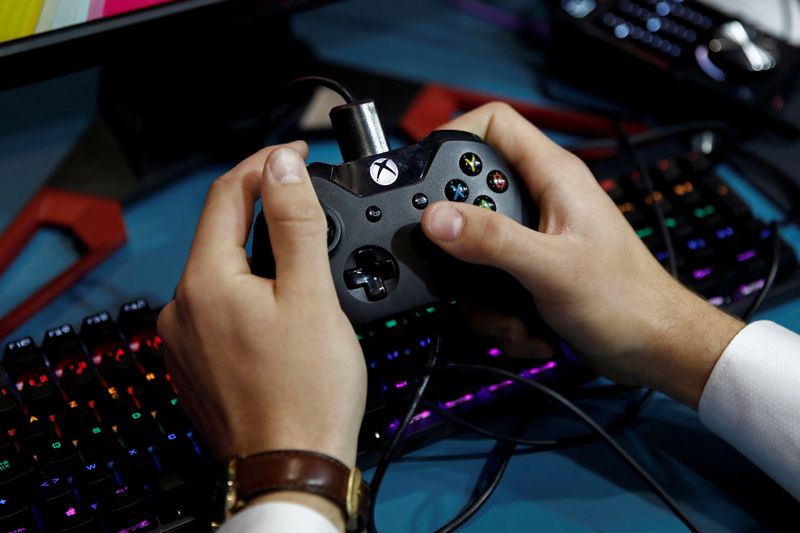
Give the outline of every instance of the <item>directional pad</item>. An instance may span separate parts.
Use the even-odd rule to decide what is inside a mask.
[[[367,246],[357,249],[350,258],[355,262],[355,267],[345,270],[344,275],[345,283],[348,289],[352,290],[363,288],[366,298],[370,301],[377,301],[386,297],[390,289],[395,286],[398,275],[398,270],[396,262],[389,252],[381,248],[373,246]]]

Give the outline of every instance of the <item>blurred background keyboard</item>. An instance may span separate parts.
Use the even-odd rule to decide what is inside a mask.
[[[756,217],[750,207],[737,193],[734,185],[721,177],[713,157],[677,146],[663,145],[643,152],[648,173],[654,187],[651,193],[637,165],[618,157],[590,165],[601,186],[609,195],[654,256],[669,270],[670,266],[669,256],[653,203],[659,203],[674,249],[678,276],[681,282],[713,304],[739,316],[744,314],[756,295],[763,289],[772,264],[773,237],[779,239],[776,280],[768,289],[766,305],[774,305],[794,295],[800,286],[800,273],[795,252],[787,242],[773,233],[767,222]]]

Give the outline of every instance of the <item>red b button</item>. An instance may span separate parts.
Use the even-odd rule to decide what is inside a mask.
[[[497,193],[501,193],[505,192],[508,188],[509,184],[508,179],[503,173],[498,170],[493,170],[488,174],[487,179],[487,184],[491,190]]]

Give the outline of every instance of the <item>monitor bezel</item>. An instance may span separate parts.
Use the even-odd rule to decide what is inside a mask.
[[[128,26],[135,25],[160,18],[174,15],[196,9],[201,9],[211,5],[226,2],[233,0],[176,0],[178,1],[153,6],[105,18],[88,21],[22,37],[7,41],[0,42],[0,59],[13,55],[37,49],[55,45],[69,41],[119,29]]]
[[[177,2],[158,5],[127,13],[83,23],[0,43],[0,91],[96,66],[106,60],[140,47],[144,41],[160,40],[168,42],[175,23],[191,22],[196,19],[204,22],[206,29],[216,21],[241,19],[245,16],[270,17],[281,16],[329,3],[334,0],[181,0]]]

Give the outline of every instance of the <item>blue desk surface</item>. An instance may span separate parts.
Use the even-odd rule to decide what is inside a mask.
[[[297,16],[293,22],[298,36],[304,36],[321,59],[419,81],[438,81],[538,103],[546,101],[536,89],[536,66],[540,58],[508,33],[437,2],[414,1],[383,3],[360,0],[326,7]],[[679,531],[683,527],[644,485],[602,444],[596,443],[561,451],[515,456],[503,481],[488,505],[463,530],[472,532],[549,530]],[[730,447],[702,428],[694,412],[663,396],[657,396],[640,419],[619,435],[620,441],[672,494],[704,531],[756,530],[796,516],[800,506]],[[142,295],[158,306],[169,300],[180,276],[207,187],[229,164],[190,173],[163,189],[127,207],[124,218],[129,235],[128,244],[11,335],[40,337],[46,328],[66,322],[74,322],[102,308],[114,312],[122,302]],[[0,94],[0,229],[53,171],[96,116],[96,72],[89,71]],[[444,524],[464,503],[482,466],[481,459],[420,460],[426,457],[479,454],[492,448],[489,441],[463,436],[429,446],[391,468],[378,502],[378,521],[384,531],[428,531]],[[0,280],[0,313],[4,313],[39,284],[74,260],[70,248],[58,235],[41,232]],[[736,175],[723,168],[724,176],[744,195],[759,216],[770,221],[780,214]],[[800,331],[800,301],[767,310],[758,315]],[[339,152],[332,143],[313,143],[309,159],[336,162]],[[789,226],[783,234],[800,250],[800,229]],[[611,402],[591,407],[601,413],[621,406]]]

